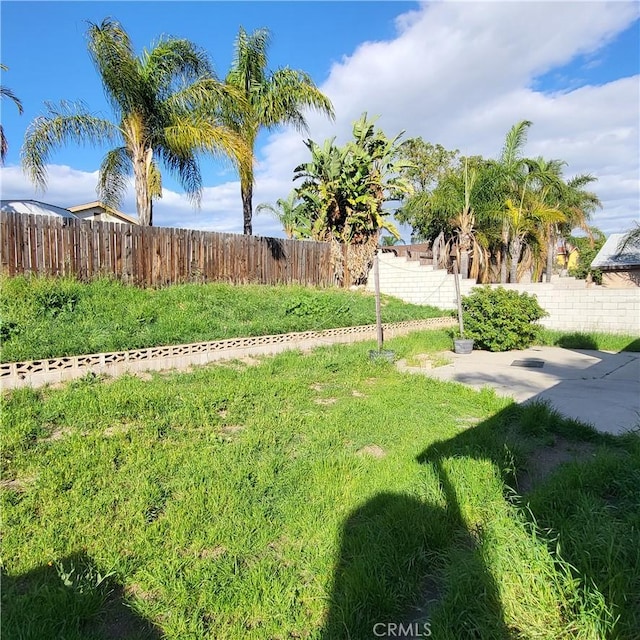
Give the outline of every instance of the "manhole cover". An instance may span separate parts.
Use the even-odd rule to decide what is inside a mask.
[[[530,359],[514,360],[511,365],[512,366],[522,367],[527,368],[542,368],[544,365],[544,361],[539,359],[535,359]]]

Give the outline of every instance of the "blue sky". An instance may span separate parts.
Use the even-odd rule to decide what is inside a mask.
[[[91,110],[110,116],[99,80],[86,52],[86,20],[97,22],[108,16],[118,19],[130,34],[138,52],[164,34],[188,38],[208,51],[219,75],[224,77],[231,59],[234,40],[239,24],[249,30],[266,25],[272,32],[271,67],[287,65],[307,71],[335,103],[336,122],[311,115],[309,136],[319,141],[336,134],[341,141],[349,136],[351,123],[364,111],[380,115],[379,125],[391,136],[401,131],[469,153],[497,156],[507,130],[520,119],[533,120],[526,153],[567,160],[567,175],[589,171],[599,178],[595,188],[606,205],[593,221],[608,233],[629,228],[638,217],[639,141],[639,3],[479,2],[470,3],[340,2],[4,2],[0,5],[1,61],[10,68],[1,81],[22,99],[26,111],[21,117],[8,101],[2,104],[2,122],[11,147],[1,175],[1,198],[32,197],[65,207],[95,199],[95,175],[103,150],[70,146],[52,154],[47,193],[35,193],[19,171],[19,149],[27,126],[43,109],[44,101],[83,100]],[[201,164],[206,187],[201,211],[194,211],[174,181],[164,175],[165,196],[155,206],[155,224],[241,231],[239,187],[235,173],[226,166],[206,160]],[[287,129],[260,136],[255,204],[287,196],[294,166],[307,158],[302,136]],[[266,216],[256,217],[256,233],[281,236],[277,223]],[[136,212],[130,195],[120,208],[127,213]]]

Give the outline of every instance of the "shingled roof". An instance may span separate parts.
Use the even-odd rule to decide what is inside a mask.
[[[603,270],[626,269],[640,267],[640,245],[636,243],[630,242],[623,248],[625,234],[611,234],[592,262],[591,267]]]

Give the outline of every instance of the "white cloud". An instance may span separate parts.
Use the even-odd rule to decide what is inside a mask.
[[[333,66],[322,90],[332,99],[336,113],[335,123],[317,114],[309,114],[309,136],[286,130],[269,136],[258,154],[254,203],[273,202],[291,191],[294,166],[309,159],[303,140],[307,137],[320,141],[335,135],[340,143],[350,138],[351,124],[364,111],[381,115],[379,124],[389,136],[406,129],[406,137],[419,136],[469,154],[498,155],[508,128],[523,118],[534,121],[524,153],[567,160],[566,175],[588,172],[599,178],[594,187],[605,205],[594,217],[594,223],[608,233],[627,229],[638,216],[639,186],[639,131],[640,97],[638,77],[621,79],[601,86],[587,86],[547,95],[537,89],[536,78],[572,61],[578,55],[596,56],[599,49],[640,15],[637,3],[605,2],[440,2],[426,4],[396,19],[397,36],[389,41],[364,43]],[[165,189],[163,198],[154,205],[155,224],[237,232],[243,231],[239,184],[237,179],[204,189],[201,209],[197,212],[183,194]],[[96,173],[79,172],[68,167],[51,166],[48,193],[35,196],[17,167],[2,168],[2,198],[33,197],[62,206],[95,199]],[[255,215],[254,232],[261,235],[283,235],[278,223],[266,215]],[[127,213],[136,209],[130,194],[122,208]]]
[[[312,115],[310,137],[318,141],[336,134],[340,141],[349,138],[351,123],[364,111],[382,116],[378,123],[391,136],[404,129],[407,137],[419,136],[469,154],[499,155],[507,129],[522,119],[533,120],[525,153],[567,160],[566,175],[588,172],[599,178],[595,187],[605,206],[593,219],[606,233],[627,229],[638,215],[639,77],[622,79],[602,86],[584,87],[550,95],[534,90],[536,77],[567,63],[580,54],[592,54],[640,15],[637,5],[620,3],[458,2],[430,4],[397,19],[398,36],[390,41],[364,43],[334,67],[322,88],[333,101],[337,116],[336,124]],[[272,135],[263,150],[267,169],[256,174],[272,181],[278,176],[291,177],[293,167],[308,156],[300,136],[291,130]],[[289,181],[282,193],[291,189]]]

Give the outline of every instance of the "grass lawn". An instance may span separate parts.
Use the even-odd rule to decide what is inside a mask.
[[[1,362],[8,362],[203,341],[370,324],[375,323],[375,302],[372,294],[336,289],[315,289],[299,286],[283,286],[208,284],[175,285],[162,289],[141,289],[106,279],[84,284],[71,278],[0,278],[0,340],[2,344]],[[444,316],[448,313],[435,308],[409,304],[390,297],[383,297],[383,321],[388,322]]]
[[[368,361],[369,342],[264,358],[256,365],[236,362],[177,373],[103,380],[91,376],[56,389],[14,391],[4,397],[2,462],[3,566],[2,594],[3,638],[33,638],[318,639],[372,638],[375,623],[428,625],[434,639],[552,638],[640,638],[640,441],[636,433],[614,439],[558,417],[541,405],[522,409],[488,392],[398,372],[392,364]],[[434,330],[387,342],[401,356],[450,348],[448,333]],[[552,460],[557,451],[579,460],[540,474],[539,460]]]
[[[563,348],[574,349],[597,350],[619,352],[623,351],[640,352],[640,338],[630,335],[593,332],[564,332],[548,330],[541,330],[539,343],[548,346],[558,346]]]

